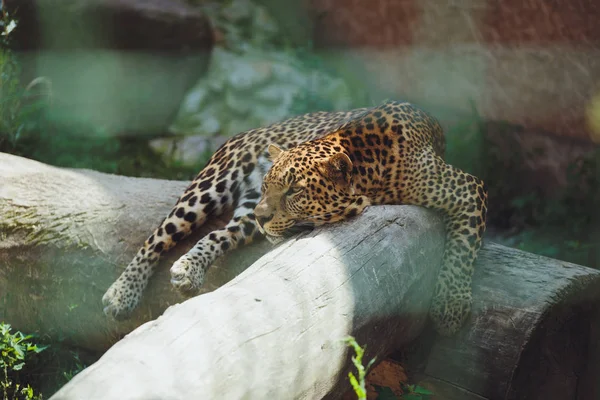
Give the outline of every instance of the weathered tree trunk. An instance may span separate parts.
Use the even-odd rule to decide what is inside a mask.
[[[187,185],[183,182],[124,177],[91,171],[57,168],[23,158],[0,153],[0,319],[25,332],[42,332],[55,339],[60,338],[68,344],[93,350],[105,350],[121,337],[142,323],[158,317],[169,305],[183,300],[170,288],[168,266],[188,249],[202,236],[211,230],[223,226],[228,216],[210,222],[165,257],[157,274],[150,284],[142,304],[129,321],[118,323],[110,321],[102,312],[101,296],[131,259],[149,234],[167,214]],[[206,281],[205,290],[211,290],[228,281],[250,264],[269,247],[266,242],[249,251],[234,254],[218,263],[228,268],[212,268]]]
[[[456,337],[446,338],[424,335],[415,345],[419,350],[410,363],[425,386],[429,385],[441,398],[450,400],[497,399],[600,399],[600,350],[598,344],[600,337],[600,274],[597,270],[509,248],[488,242],[479,257],[474,278],[474,304],[472,317],[467,326]]]
[[[290,240],[263,257],[235,279],[215,291],[172,307],[156,321],[148,322],[108,351],[103,358],[76,377],[54,397],[58,399],[215,398],[318,398],[328,393],[328,398],[338,398],[348,385],[344,377],[349,365],[348,351],[338,340],[350,333],[361,343],[368,344],[367,360],[376,355],[382,357],[399,348],[417,348],[406,361],[422,384],[430,386],[443,399],[541,399],[598,398],[597,367],[600,363],[599,332],[600,274],[595,270],[487,243],[481,251],[474,280],[474,306],[472,319],[455,338],[440,338],[423,329],[443,243],[443,227],[439,218],[428,210],[405,206],[370,207],[362,216]],[[74,343],[102,349],[139,324],[159,315],[167,306],[181,300],[170,290],[166,270],[153,280],[140,311],[126,324],[109,323],[101,313],[100,297],[152,229],[168,211],[186,183],[112,176],[89,171],[60,169],[0,153],[0,289],[3,296],[0,316],[20,329],[64,333]],[[215,268],[207,282],[210,290],[230,280],[270,246],[265,243],[232,253],[220,263],[227,268]],[[192,244],[187,242],[164,262],[169,263]]]
[[[195,398],[252,399],[321,398],[334,388],[347,364],[347,350],[341,340],[348,335],[355,335],[380,357],[416,338],[424,326],[443,249],[440,219],[417,207],[386,206],[370,209],[361,218],[314,232],[286,242],[260,259],[234,280],[213,292],[192,299],[168,309],[158,320],[146,323],[109,350],[100,360],[56,394],[54,399],[174,399]]]

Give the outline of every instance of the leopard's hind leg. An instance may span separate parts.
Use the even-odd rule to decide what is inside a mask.
[[[438,210],[443,213],[446,226],[446,240],[443,258],[430,311],[430,315],[438,332],[449,336],[459,330],[470,313],[472,296],[471,282],[474,269],[474,263],[481,245],[486,223],[487,201],[487,192],[483,181],[448,164],[432,151],[427,150],[415,159],[417,175],[407,179],[407,189],[403,201],[408,204],[415,204]]]

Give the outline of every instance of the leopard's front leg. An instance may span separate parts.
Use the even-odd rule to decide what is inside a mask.
[[[203,285],[206,272],[216,259],[226,252],[237,248],[238,246],[250,243],[258,232],[252,213],[239,219],[234,219],[223,229],[214,231],[200,240],[191,250],[176,261],[171,268],[171,282],[174,287],[184,295],[195,292]]]
[[[235,212],[233,218],[224,229],[214,231],[203,238],[187,253],[178,259],[171,268],[171,283],[178,291],[184,295],[196,292],[203,285],[206,272],[216,259],[228,251],[235,249],[239,246],[250,243],[254,237],[260,235],[253,212],[253,208],[256,204],[256,199],[245,198],[240,201],[241,205]]]
[[[139,250],[134,258],[119,277],[108,289],[102,299],[105,314],[118,320],[127,318],[140,301],[144,290],[161,256],[205,222],[208,217],[221,215],[223,211],[230,209],[240,191],[240,184],[244,176],[243,172],[246,165],[232,166],[227,157],[227,149],[226,144],[221,151],[217,152],[179,199],[169,214],[150,236]]]
[[[105,314],[119,320],[127,318],[140,301],[143,293],[152,275],[161,256],[172,248],[195,229],[203,224],[209,215],[219,215],[227,204],[221,203],[219,194],[208,190],[202,192],[197,190],[198,182],[194,182],[179,200],[171,212],[140,248],[134,258],[117,279],[108,289],[102,299]]]

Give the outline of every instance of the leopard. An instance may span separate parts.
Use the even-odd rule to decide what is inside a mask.
[[[232,211],[232,218],[223,228],[208,233],[170,267],[171,285],[184,296],[193,296],[202,287],[208,268],[223,254],[263,237],[276,243],[303,230],[347,220],[361,214],[366,207],[389,204],[422,206],[442,214],[445,228],[445,245],[429,311],[434,327],[441,335],[453,335],[463,326],[471,311],[474,266],[486,228],[487,188],[482,179],[444,162],[445,136],[440,123],[428,113],[408,102],[387,101],[379,105],[347,111],[320,111],[298,116],[261,128],[252,129],[232,137],[218,149],[180,197],[170,212],[143,244],[131,262],[103,296],[104,313],[118,320],[128,318],[139,302],[160,257],[210,218]]]

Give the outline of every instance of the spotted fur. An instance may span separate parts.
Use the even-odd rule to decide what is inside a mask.
[[[440,211],[444,216],[447,229],[445,251],[430,313],[435,326],[441,333],[452,334],[458,330],[470,312],[473,265],[484,233],[487,207],[487,192],[481,180],[443,162],[445,144],[442,130],[438,122],[426,113],[407,103],[389,102],[371,109],[359,109],[348,112],[320,112],[297,117],[263,128],[247,131],[232,138],[218,150],[184,193],[168,216],[147,240],[134,259],[103,297],[106,313],[117,318],[124,318],[135,308],[160,256],[209,218],[233,208],[234,216],[227,226],[204,237],[186,254],[173,264],[171,271],[173,287],[185,293],[194,292],[202,285],[206,271],[217,257],[263,234],[274,241],[305,227],[310,227],[343,220],[359,214],[369,205],[388,204],[416,204]]]

